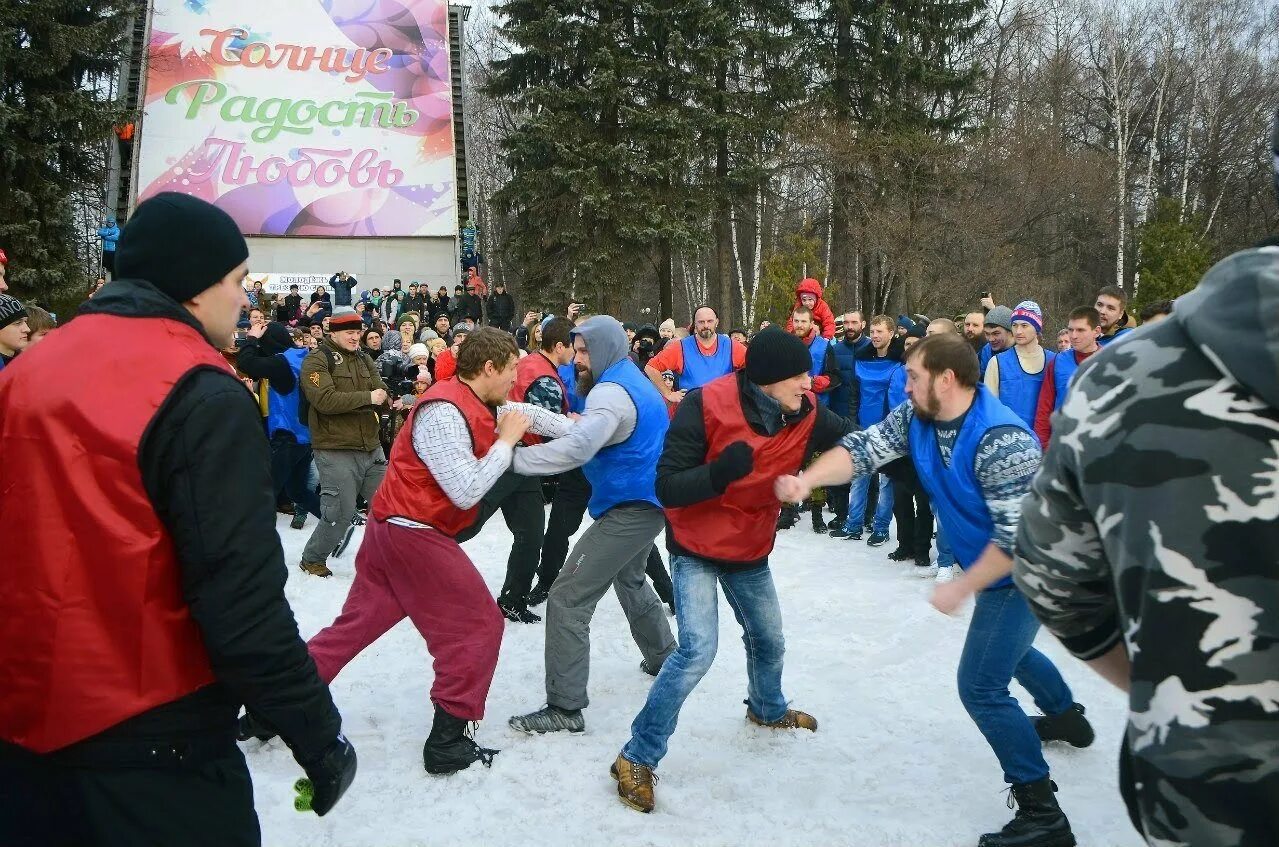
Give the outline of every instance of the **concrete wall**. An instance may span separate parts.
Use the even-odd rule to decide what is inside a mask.
[[[410,282],[428,283],[432,291],[445,284],[451,293],[461,279],[456,238],[426,237],[402,238],[359,238],[341,239],[306,237],[275,237],[247,236],[250,253],[249,264],[250,273],[321,273],[328,275],[344,270],[359,280],[358,291],[371,290],[374,286],[387,291],[395,278],[400,278],[406,290]]]

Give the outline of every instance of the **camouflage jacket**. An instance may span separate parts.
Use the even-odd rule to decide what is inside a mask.
[[[1130,811],[1150,844],[1246,847],[1279,844],[1279,248],[1241,252],[1214,266],[1195,291],[1178,300],[1173,317],[1129,334],[1124,343],[1106,348],[1082,366],[1058,415],[1039,474],[1024,501],[1013,577],[1040,619],[1076,656],[1092,660],[1122,642],[1133,665],[1121,782]]]

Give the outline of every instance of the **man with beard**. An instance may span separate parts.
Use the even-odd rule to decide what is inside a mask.
[[[1123,326],[1127,319],[1125,311],[1127,304],[1127,296],[1123,290],[1116,286],[1104,286],[1097,294],[1094,306],[1099,315],[1101,333],[1097,343],[1103,347],[1131,332],[1132,328]]]
[[[908,402],[894,409],[882,423],[844,437],[840,445],[824,454],[803,476],[781,476],[776,483],[776,495],[785,502],[800,502],[816,487],[865,476],[894,459],[909,456],[965,573],[934,589],[932,605],[946,614],[954,614],[967,598],[977,596],[957,674],[960,699],[998,757],[1018,808],[1015,818],[999,832],[981,836],[979,847],[1051,847],[1074,844],[1069,825],[1054,796],[1056,789],[1041,751],[1041,737],[1047,729],[1076,746],[1088,746],[1094,734],[1056,666],[1031,645],[1039,626],[1024,598],[1011,583],[1012,553],[1022,497],[1028,490],[1041,459],[1037,440],[1023,422],[979,383],[977,362],[968,344],[954,335],[942,334],[921,340],[906,356]],[[1029,691],[1045,716],[1037,723],[1024,713],[1008,690],[1014,677]]]
[[[717,332],[719,317],[711,306],[700,306],[694,312],[694,335],[669,344],[645,366],[644,373],[667,402],[677,404],[689,390],[700,387],[717,378],[744,367],[746,347]],[[662,378],[664,370],[676,373],[678,389],[668,388]]]
[[[838,365],[841,382],[830,394],[830,409],[841,417],[855,421],[859,414],[860,387],[856,374],[856,355],[870,345],[870,339],[863,335],[864,325],[863,314],[858,310],[841,315],[842,337],[832,345]],[[834,516],[829,525],[832,532],[842,536],[849,506],[851,487],[847,485],[827,487],[827,497]]]
[[[979,354],[987,342],[984,327],[986,318],[983,310],[975,310],[966,314],[963,323],[963,336],[973,348],[975,353]]]
[[[547,606],[545,650],[546,707],[509,719],[511,727],[530,734],[584,731],[590,655],[589,630],[595,607],[610,586],[614,589],[643,657],[641,669],[655,674],[676,646],[659,597],[645,580],[645,567],[654,540],[663,527],[663,515],[655,490],[656,471],[669,421],[663,400],[628,357],[627,338],[620,322],[609,316],[595,316],[576,327],[571,335],[578,372],[576,392],[587,397],[583,415],[566,437],[516,451],[515,472],[533,477],[559,473],[581,466],[592,489],[588,509],[594,522],[578,542],[551,588]]]
[[[788,322],[789,331],[803,342],[810,354],[811,364],[809,374],[811,378],[811,390],[821,406],[829,407],[831,392],[841,385],[840,369],[834,351],[834,344],[822,335],[816,323],[813,311],[806,306],[797,306]],[[811,515],[813,531],[818,534],[825,534],[828,528],[822,516],[826,492],[821,492],[818,498],[805,504]],[[798,508],[788,505],[783,508],[777,524],[778,529],[790,529],[798,520]]]

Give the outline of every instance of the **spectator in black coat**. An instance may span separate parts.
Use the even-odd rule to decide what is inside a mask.
[[[493,292],[488,299],[488,319],[489,325],[509,332],[515,315],[515,305],[513,297],[507,292],[504,283],[499,281],[494,286]]]

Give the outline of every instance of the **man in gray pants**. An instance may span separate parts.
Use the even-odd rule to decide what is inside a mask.
[[[582,709],[588,705],[589,629],[595,607],[610,586],[614,589],[643,657],[641,668],[654,676],[677,646],[661,602],[645,578],[646,559],[665,521],[655,493],[656,470],[669,420],[664,399],[628,357],[628,342],[622,325],[610,316],[596,316],[579,325],[571,335],[578,372],[577,392],[587,397],[583,416],[567,436],[541,445],[516,449],[513,467],[516,473],[541,477],[581,466],[593,489],[588,508],[594,523],[577,543],[551,589],[547,606],[545,651],[547,707],[509,720],[511,727],[532,734],[562,731],[582,732],[585,727]]]
[[[370,502],[386,472],[387,460],[380,443],[378,407],[387,402],[387,390],[371,357],[360,349],[362,320],[351,308],[339,308],[330,319],[328,336],[303,361],[300,374],[301,384],[309,405],[308,424],[311,431],[314,461],[319,474],[321,519],[304,549],[300,568],[308,574],[324,577],[332,575],[326,561],[349,536],[359,496]]]

